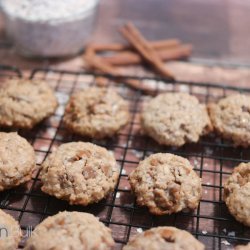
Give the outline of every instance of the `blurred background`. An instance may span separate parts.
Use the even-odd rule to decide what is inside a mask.
[[[194,45],[193,58],[203,58],[221,60],[229,62],[250,63],[250,34],[248,24],[250,21],[250,1],[242,0],[211,0],[207,1],[201,0],[125,0],[101,0],[100,3],[95,28],[93,33],[90,37],[92,41],[101,42],[119,41],[123,38],[117,33],[117,28],[130,19],[148,39],[159,39],[175,37],[179,38]],[[14,59],[12,48],[9,43],[5,38],[3,21],[1,17],[0,26],[0,63],[11,63]]]
[[[127,43],[118,31],[120,27],[130,20],[148,40],[154,40],[174,38],[180,39],[184,43],[193,44],[193,51],[188,60],[178,60],[167,62],[167,66],[179,80],[221,83],[246,87],[250,85],[250,45],[250,34],[248,24],[250,20],[250,0],[211,0],[207,1],[201,0],[118,0],[86,0],[86,2],[97,2],[94,12],[93,25],[86,25],[84,21],[73,29],[73,33],[86,33],[88,44],[96,43],[101,44],[117,42]],[[83,70],[86,64],[83,58],[83,51],[85,42],[80,42],[81,52],[72,56],[54,58],[48,57],[38,58],[21,56],[11,42],[6,36],[6,29],[2,12],[0,16],[0,64],[16,66],[24,70],[29,70],[38,67],[74,70]],[[26,26],[19,27],[19,19],[12,28],[17,24],[15,32],[18,40],[22,36],[27,47],[34,47],[31,43],[33,34],[31,30],[35,33],[46,30],[42,27],[38,30],[33,27]],[[61,26],[60,30],[62,38],[56,37],[55,42],[59,44],[65,39],[70,43],[74,43],[77,37],[68,31],[71,27]],[[126,66],[125,73],[131,75],[144,75],[152,72],[140,66],[131,65],[130,69]],[[54,5],[57,1],[22,0],[27,3],[31,1],[38,3],[44,2]],[[16,0],[0,0],[0,4],[13,2],[22,3]],[[80,2],[73,0],[65,0],[64,2]],[[14,11],[14,15],[19,15],[19,11]],[[54,47],[61,51],[57,44]]]

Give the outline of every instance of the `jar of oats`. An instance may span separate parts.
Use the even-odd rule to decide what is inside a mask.
[[[58,57],[74,55],[81,51],[88,40],[94,27],[95,19],[99,0],[14,0],[1,0],[0,2],[3,13],[4,14],[5,24],[7,34],[13,42],[17,52],[23,55],[31,57]]]

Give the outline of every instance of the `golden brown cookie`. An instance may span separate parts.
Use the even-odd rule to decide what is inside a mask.
[[[147,230],[142,233],[137,235],[129,241],[127,245],[123,247],[123,250],[183,250],[204,250],[205,246],[191,235],[189,232],[172,227],[158,227]]]
[[[195,172],[188,160],[176,155],[165,153],[158,153],[152,155],[140,162],[138,166],[129,176],[129,180],[132,190],[136,197],[137,204],[141,206],[147,206],[150,212],[157,215],[172,214],[180,211],[184,209],[190,209],[192,210],[198,207],[199,202],[201,198],[201,180]]]
[[[142,126],[145,132],[160,144],[171,146],[181,146],[187,143],[197,142],[201,136],[207,133],[212,129],[210,120],[205,106],[199,103],[198,99],[194,96],[184,93],[163,93],[154,98],[146,104],[142,113]]]
[[[248,245],[239,245],[235,247],[235,250],[250,250],[250,243],[246,244]]]
[[[53,114],[58,104],[56,97],[53,92],[45,82],[26,80],[12,80],[4,87],[0,89],[0,125],[2,126],[22,128],[31,128],[38,123],[47,117]]]
[[[42,170],[40,175],[42,183],[42,191],[61,199],[67,200],[71,204],[87,205],[91,203],[97,202],[106,197],[109,193],[113,191],[117,182],[119,174],[115,158],[112,153],[111,153],[104,148],[91,143],[77,142],[71,142],[60,145],[56,151],[52,152],[42,165]]]
[[[21,239],[21,229],[17,221],[11,216],[0,209],[0,228],[1,232],[0,237],[0,249],[3,250],[16,250]]]
[[[96,218],[91,214],[79,212],[68,212],[64,211],[57,214],[46,219],[36,227],[32,235],[28,240],[24,249],[27,250],[47,250],[49,249],[58,250],[111,250],[114,245],[114,241],[112,238],[110,229],[106,227]]]
[[[209,114],[213,125],[215,129],[223,138],[233,140],[234,144],[237,146],[249,147],[250,143],[250,96],[245,95],[241,94],[235,94],[222,99],[216,104],[212,104],[208,105]]]
[[[128,103],[124,100],[113,90],[109,88],[101,88],[94,87],[77,92],[72,95],[66,107],[64,118],[64,123],[67,128],[71,131],[80,135],[98,139],[112,136],[119,131],[119,129],[128,123],[129,119],[129,108]]]
[[[244,224],[247,226],[250,226],[250,162],[248,163],[242,163],[237,166],[234,170],[232,174],[228,179],[224,185],[224,200],[230,212],[235,218],[235,219]]]
[[[16,133],[8,133],[0,132],[0,191],[14,187],[15,187],[23,183],[28,181],[32,178],[32,174],[36,167],[35,153],[33,147],[28,143],[26,139],[23,138]]]

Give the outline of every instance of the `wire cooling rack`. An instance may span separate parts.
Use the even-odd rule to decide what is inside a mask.
[[[250,161],[249,149],[234,148],[231,143],[220,138],[213,134],[202,138],[197,144],[191,144],[178,148],[160,146],[145,135],[140,132],[140,111],[143,105],[150,97],[128,87],[122,83],[114,83],[112,77],[108,78],[111,86],[115,88],[126,99],[130,102],[131,119],[129,124],[113,138],[104,140],[93,140],[78,137],[65,130],[62,121],[65,104],[72,93],[86,87],[96,84],[96,75],[80,72],[75,72],[41,69],[34,69],[30,75],[30,79],[41,79],[46,81],[55,91],[60,104],[55,114],[30,131],[18,130],[19,134],[28,139],[35,149],[37,158],[37,164],[40,165],[50,152],[64,142],[83,140],[90,141],[113,151],[120,167],[120,173],[119,182],[114,192],[106,199],[96,204],[85,207],[68,205],[65,201],[58,200],[41,192],[40,185],[39,173],[34,174],[32,181],[23,186],[0,193],[0,208],[11,214],[19,221],[24,234],[23,240],[20,245],[20,249],[35,226],[48,216],[64,210],[89,212],[99,217],[102,222],[112,229],[112,233],[116,243],[115,249],[121,249],[123,245],[127,243],[130,237],[149,228],[157,226],[174,226],[188,231],[205,244],[207,249],[232,249],[235,245],[247,243],[250,239],[250,229],[237,222],[229,213],[222,199],[223,195],[223,184],[226,178],[232,173],[233,167],[242,162]],[[140,160],[155,152],[169,152],[188,158],[193,165],[195,170],[202,178],[203,194],[199,207],[194,212],[182,212],[174,215],[157,217],[150,214],[147,209],[136,206],[134,196],[131,194],[127,176],[137,165]],[[173,92],[187,92],[198,97],[200,101],[206,103],[215,101],[224,96],[238,92],[250,93],[250,89],[243,89],[206,83],[176,82],[165,82],[161,79],[145,78],[137,78],[143,84],[150,84],[155,86],[155,95],[161,90]],[[0,66],[0,84],[11,78],[22,78],[22,72],[15,67]]]

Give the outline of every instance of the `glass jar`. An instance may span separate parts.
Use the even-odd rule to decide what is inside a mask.
[[[71,0],[51,1],[50,4],[40,6],[36,6],[33,4],[41,5],[44,0],[26,0],[26,6],[23,7],[19,1],[21,0],[2,0],[1,5],[4,16],[6,32],[8,36],[12,41],[18,53],[31,57],[62,57],[75,55],[81,51],[88,41],[88,39],[93,31],[99,0]],[[77,5],[75,10],[71,4],[75,3]],[[48,0],[44,1],[48,3]],[[48,9],[53,7],[53,9]]]

